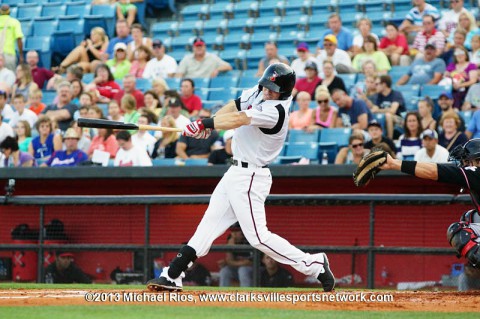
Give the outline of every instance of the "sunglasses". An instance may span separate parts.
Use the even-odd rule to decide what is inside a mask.
[[[362,147],[363,147],[363,144],[361,143],[357,144],[351,144],[352,148],[357,149],[355,148]]]
[[[328,98],[327,100],[317,100],[317,102],[318,104],[327,103],[329,102]]]

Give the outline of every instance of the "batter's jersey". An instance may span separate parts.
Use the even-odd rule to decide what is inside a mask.
[[[262,92],[257,86],[248,90],[244,90],[241,95],[235,102],[238,110],[245,112],[248,117],[251,118],[251,123],[240,127],[235,130],[232,142],[232,150],[234,159],[252,164],[261,167],[267,165],[275,159],[280,153],[286,138],[288,132],[289,110],[292,100],[291,96],[286,100],[272,100],[264,101]]]

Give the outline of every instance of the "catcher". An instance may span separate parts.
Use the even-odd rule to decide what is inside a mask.
[[[479,213],[480,205],[480,139],[471,139],[462,146],[457,146],[450,154],[449,160],[456,162],[457,165],[447,164],[425,163],[413,161],[403,161],[393,158],[382,150],[373,150],[363,158],[354,174],[354,181],[357,186],[365,186],[372,180],[377,172],[381,170],[396,170],[419,178],[435,180],[441,182],[458,185],[465,189],[469,190],[474,208],[462,214],[460,221],[450,225],[447,231],[447,238],[450,244],[457,252],[457,257],[465,257],[472,268],[480,269],[480,217]]]

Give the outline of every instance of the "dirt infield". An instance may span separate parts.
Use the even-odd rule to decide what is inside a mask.
[[[344,291],[327,294],[303,291],[299,292],[224,291],[196,291],[192,290],[179,293],[152,293],[140,290],[97,290],[27,289],[1,289],[0,294],[0,306],[31,306],[54,305],[103,305],[122,304],[202,306],[241,307],[308,310],[364,310],[387,311],[417,311],[440,312],[479,312],[480,293],[438,292],[428,292],[366,291]]]

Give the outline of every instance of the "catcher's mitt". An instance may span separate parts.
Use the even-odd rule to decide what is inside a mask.
[[[360,162],[356,170],[353,175],[353,179],[356,186],[366,186],[375,176],[380,170],[379,166],[381,166],[386,162],[387,158],[387,153],[382,149],[377,149],[373,148],[371,152],[364,156]]]

